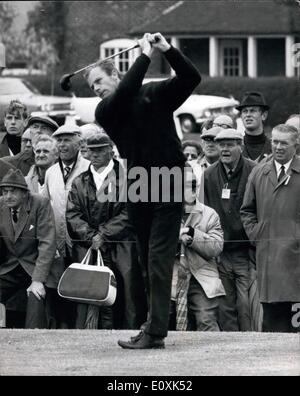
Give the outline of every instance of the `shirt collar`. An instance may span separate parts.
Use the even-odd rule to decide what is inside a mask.
[[[68,165],[67,165],[62,162],[62,164],[64,171],[67,167],[71,169],[72,169],[74,165],[74,161],[72,164]]]
[[[285,164],[281,164],[275,160],[274,161],[275,166],[277,174],[278,174],[282,171],[281,170],[282,165],[284,166],[285,173],[286,173],[290,166],[293,159],[293,157],[291,160],[286,163]]]

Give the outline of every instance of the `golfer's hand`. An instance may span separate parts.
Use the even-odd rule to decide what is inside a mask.
[[[95,235],[92,239],[92,244],[91,248],[94,250],[96,250],[100,249],[103,244],[103,241],[102,237],[99,234]]]
[[[153,48],[156,48],[162,52],[165,52],[169,50],[171,46],[170,45],[165,38],[161,33],[155,33],[150,36],[149,39],[152,44]]]
[[[30,292],[34,294],[35,297],[39,300],[44,299],[46,294],[46,292],[44,286],[42,282],[34,281],[33,280],[30,286],[27,290],[27,294],[28,296]]]
[[[153,40],[152,35],[149,33],[145,33],[142,39],[138,40],[138,42],[142,50],[142,53],[146,55],[150,58],[151,58],[153,51],[154,50],[150,41],[148,40]]]

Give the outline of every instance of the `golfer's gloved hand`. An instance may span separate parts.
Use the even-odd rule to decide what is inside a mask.
[[[46,295],[46,292],[44,286],[42,282],[34,281],[32,281],[32,282],[28,289],[27,290],[27,294],[28,296],[31,291],[33,293],[35,297],[39,300],[44,299]]]

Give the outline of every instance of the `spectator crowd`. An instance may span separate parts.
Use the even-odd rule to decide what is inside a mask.
[[[6,317],[6,327],[62,329],[141,329],[147,318],[146,274],[140,263],[142,253],[138,250],[136,231],[128,216],[126,164],[110,137],[98,122],[79,126],[69,121],[60,127],[52,118],[27,114],[27,108],[16,97],[5,110],[4,123],[5,129],[0,137],[0,302],[3,308],[0,312]],[[291,115],[285,123],[273,126],[270,137],[264,129],[270,108],[261,92],[246,92],[238,108],[245,132],[238,132],[235,120],[224,113],[203,123],[199,140],[183,140],[182,151],[186,161],[184,169],[184,201],[177,251],[174,257],[169,322],[169,330],[226,331],[263,331],[294,332],[300,330],[292,326],[293,304],[300,302],[300,169],[299,147],[300,115]],[[73,302],[60,297],[57,292],[58,282],[65,269],[72,263],[81,262],[90,247],[93,251],[91,264],[95,263],[96,252],[99,248],[105,264],[113,270],[117,281],[117,299],[112,307],[103,307]],[[157,154],[164,143],[163,136],[157,147]],[[172,229],[172,217],[167,226]],[[142,217],[138,222],[144,228]]]

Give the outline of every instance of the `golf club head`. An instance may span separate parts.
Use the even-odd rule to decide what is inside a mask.
[[[60,85],[62,89],[66,91],[70,90],[71,86],[71,80],[70,82],[71,77],[75,74],[66,74],[62,76],[60,80]]]

